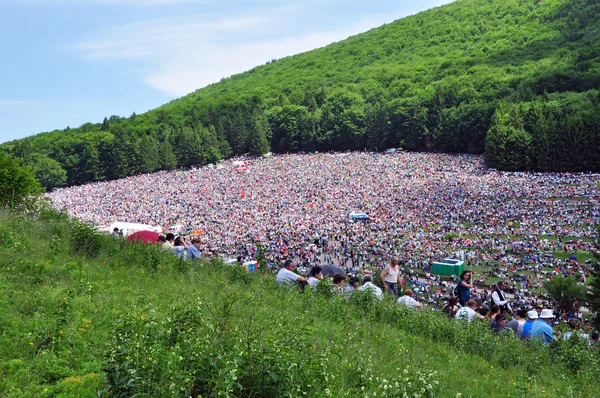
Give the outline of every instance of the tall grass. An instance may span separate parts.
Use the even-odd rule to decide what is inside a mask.
[[[559,342],[552,348],[491,334],[484,323],[461,324],[428,310],[412,311],[395,305],[389,298],[381,303],[362,293],[348,300],[332,295],[277,286],[272,275],[254,274],[218,262],[186,263],[154,246],[145,246],[94,233],[91,229],[52,211],[42,210],[34,214],[0,213],[0,396],[141,396],[342,397],[465,396],[596,397],[600,371],[598,349],[579,341]]]

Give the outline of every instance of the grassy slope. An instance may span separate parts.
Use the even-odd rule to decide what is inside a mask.
[[[516,396],[522,393],[532,397],[593,396],[598,378],[598,353],[583,346],[558,346],[551,350],[506,338],[492,337],[483,325],[459,325],[433,313],[412,314],[387,302],[373,303],[360,295],[351,303],[310,293],[303,294],[276,287],[273,277],[205,263],[192,269],[159,250],[108,239],[97,241],[82,229],[74,227],[46,212],[40,221],[17,215],[0,214],[0,334],[0,396],[96,396],[98,390],[102,395],[183,396],[373,396],[403,388],[420,394],[422,387],[438,396]],[[94,259],[72,252],[75,242],[82,253],[98,254]]]

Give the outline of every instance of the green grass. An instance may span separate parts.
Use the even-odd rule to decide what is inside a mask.
[[[600,355],[584,346],[561,342],[552,348],[520,342],[511,337],[493,336],[483,322],[464,326],[433,311],[414,312],[395,306],[391,299],[376,303],[369,295],[356,295],[349,301],[323,293],[302,292],[277,286],[273,275],[253,274],[217,263],[184,263],[155,247],[142,246],[107,237],[98,237],[89,230],[47,211],[36,217],[0,213],[0,366],[0,397],[96,396],[195,397],[239,396],[274,397],[279,396],[342,397],[409,396],[472,397],[493,396],[570,397],[593,397],[600,372]]]

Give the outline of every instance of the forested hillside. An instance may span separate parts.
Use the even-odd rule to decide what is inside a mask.
[[[2,149],[32,165],[44,187],[118,178],[138,173],[208,163],[233,154],[325,150],[379,150],[391,147],[428,151],[484,153],[488,166],[507,170],[600,171],[600,0],[459,0],[454,3],[399,20],[323,48],[272,62],[226,79],[142,115],[108,117],[100,124],[87,123],[77,128],[49,132],[2,145]]]

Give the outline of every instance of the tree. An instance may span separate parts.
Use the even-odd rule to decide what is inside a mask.
[[[13,147],[11,151],[12,157],[17,158],[22,160],[23,164],[29,165],[31,163],[33,150],[30,139],[22,139],[24,140],[17,141]]]
[[[252,126],[250,130],[248,139],[249,141],[249,150],[252,155],[260,156],[262,154],[268,153],[270,150],[270,146],[267,137],[270,127],[266,117],[262,115],[256,117]]]
[[[43,156],[35,156],[33,163],[33,169],[36,179],[45,190],[48,190],[65,185],[67,181],[67,174],[59,162],[53,159]]]
[[[554,278],[553,280],[544,284],[544,286],[554,302],[559,313],[572,313],[576,312],[578,308],[587,302],[587,292],[584,286],[579,285],[576,279],[572,277],[564,278],[559,276]]]
[[[35,180],[33,172],[29,166],[24,166],[21,160],[13,158],[0,152],[0,206],[5,206],[14,207],[21,203],[29,197],[39,194],[41,190],[39,183]]]

